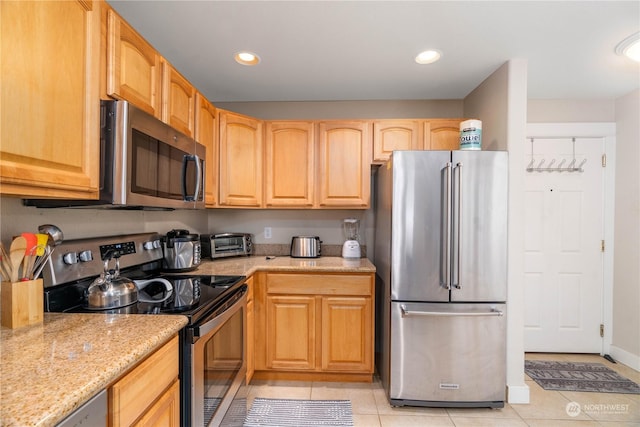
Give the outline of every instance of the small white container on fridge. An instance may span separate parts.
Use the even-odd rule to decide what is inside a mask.
[[[481,150],[482,134],[482,123],[480,120],[473,119],[469,120],[466,120],[460,123],[460,150]]]

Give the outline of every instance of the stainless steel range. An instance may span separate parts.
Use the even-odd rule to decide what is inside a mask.
[[[190,322],[180,333],[181,426],[225,426],[242,425],[246,409],[245,388],[246,364],[246,286],[244,276],[199,275],[196,271],[189,274],[167,274],[162,272],[163,251],[160,233],[144,233],[64,241],[52,254],[51,261],[43,273],[45,292],[45,312],[83,312],[129,314],[173,314],[186,316]],[[89,286],[94,293],[97,284],[107,292],[112,282],[134,282],[138,297],[120,306],[100,309],[88,303]]]

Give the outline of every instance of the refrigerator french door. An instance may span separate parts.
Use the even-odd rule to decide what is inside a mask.
[[[375,255],[381,289],[379,370],[390,401],[394,405],[503,407],[506,379],[506,358],[507,202],[507,152],[481,151],[395,151],[389,163],[378,170],[377,187],[378,192]]]

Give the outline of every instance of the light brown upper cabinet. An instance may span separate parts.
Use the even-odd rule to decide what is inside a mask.
[[[318,123],[318,175],[319,207],[326,208],[368,208],[370,203],[370,171],[372,142],[371,137],[371,122],[365,121],[328,121]]]
[[[386,162],[394,150],[420,150],[424,149],[421,125],[422,121],[416,120],[377,120],[373,122],[373,163],[378,164]]]
[[[194,115],[196,89],[169,63],[163,59],[162,62],[163,73],[162,84],[162,120],[178,131],[190,137],[194,137]]]
[[[162,72],[161,57],[155,49],[145,40],[124,20],[111,8],[107,12],[107,95],[117,98],[127,100],[139,108],[162,120],[162,100],[161,96],[162,84]]]
[[[98,195],[99,177],[99,93],[100,3],[88,1],[38,2],[25,1],[17,2],[1,1],[0,6],[0,96],[2,100],[0,115],[0,188],[1,194],[34,197],[60,197],[84,199],[96,199]]]
[[[459,137],[460,133],[459,124],[466,119],[428,119],[424,124],[425,148],[431,150],[455,150],[459,149]]]
[[[312,207],[314,202],[315,164],[315,153],[314,123],[307,121],[270,121],[265,123],[265,202],[267,207]]]
[[[220,146],[219,179],[220,192],[219,204],[223,206],[252,207],[261,207],[262,203],[263,163],[263,122],[254,118],[218,109],[219,115],[219,142]]]
[[[217,205],[218,187],[218,129],[217,112],[215,108],[199,91],[196,95],[195,136],[196,141],[202,144],[206,147],[205,171],[205,201],[206,207],[214,207]]]

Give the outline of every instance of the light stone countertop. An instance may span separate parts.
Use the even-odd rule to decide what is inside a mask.
[[[106,388],[131,368],[166,342],[188,323],[186,317],[178,315],[142,315],[45,313],[43,324],[14,329],[0,328],[0,426],[32,426],[54,426],[97,393]]]
[[[45,313],[43,324],[16,329],[0,328],[0,426],[39,427],[54,426],[100,391],[106,388],[127,371],[166,342],[187,324],[187,318],[179,315],[130,315]],[[353,273],[375,273],[375,266],[366,258],[351,260],[338,257],[300,258],[280,256],[268,260],[265,255],[204,261],[193,274],[236,275],[249,276],[257,271]]]
[[[196,271],[190,273],[224,275],[242,275],[249,276],[257,271],[315,272],[350,273],[371,273],[376,271],[375,266],[366,258],[354,259],[345,259],[340,257],[294,258],[287,256],[278,256],[273,259],[269,259],[265,256],[251,256],[203,261]]]

